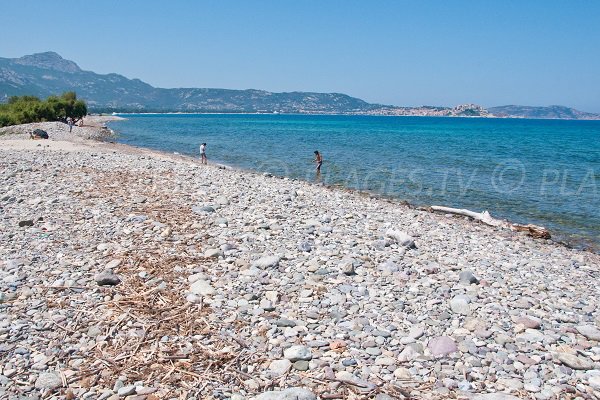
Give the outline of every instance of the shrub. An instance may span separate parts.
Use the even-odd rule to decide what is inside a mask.
[[[77,99],[75,92],[66,92],[59,96],[49,96],[44,102],[34,96],[13,96],[9,98],[8,103],[4,104],[0,104],[0,126],[4,126],[34,122],[51,121],[65,121],[70,116],[75,122],[87,114],[87,107],[84,101]]]

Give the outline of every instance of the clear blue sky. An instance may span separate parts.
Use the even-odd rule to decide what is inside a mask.
[[[400,105],[450,105],[472,102],[488,106],[511,104],[536,105],[560,104],[600,113],[600,1],[507,0],[437,1],[311,1],[307,0],[207,1],[178,0],[160,1],[0,0],[0,57],[18,57],[36,52],[52,50],[76,62],[84,69],[102,73],[116,72],[131,78],[137,78],[159,87],[208,87],[242,89],[252,88],[279,91],[341,92],[373,102]]]

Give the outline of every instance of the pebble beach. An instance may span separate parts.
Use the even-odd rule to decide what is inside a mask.
[[[0,128],[0,399],[260,399],[472,399],[476,400],[555,399],[600,399],[600,256],[502,228],[483,225],[464,217],[438,214],[361,193],[210,164],[205,167],[197,159],[111,143],[101,117],[86,117],[86,126],[69,128],[58,122]],[[29,132],[37,127],[48,131],[50,140],[29,140]]]

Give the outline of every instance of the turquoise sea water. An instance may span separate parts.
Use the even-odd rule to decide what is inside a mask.
[[[368,191],[405,200],[417,205],[442,205],[469,209],[475,211],[489,210],[493,216],[521,223],[531,223],[548,227],[556,239],[569,242],[578,247],[600,248],[600,121],[581,121],[352,116],[250,115],[124,115],[128,120],[109,123],[122,143],[199,157],[199,144],[206,141],[208,160],[252,170]],[[324,158],[321,176],[315,176],[313,150],[319,150]]]

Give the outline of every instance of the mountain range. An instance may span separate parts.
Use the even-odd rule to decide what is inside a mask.
[[[33,95],[42,98],[67,91],[74,91],[87,102],[89,110],[95,112],[216,112],[343,114],[374,115],[464,116],[578,119],[600,119],[600,115],[582,112],[563,106],[538,107],[520,106],[505,106],[486,109],[477,105],[469,104],[452,107],[404,107],[369,103],[357,98],[338,93],[292,92],[277,93],[254,89],[238,90],[207,88],[156,88],[138,79],[130,79],[115,73],[103,74],[82,70],[75,62],[65,59],[53,52],[46,52],[15,58],[0,58],[0,102],[6,102],[11,95]]]
[[[515,117],[537,119],[600,119],[600,115],[598,114],[582,112],[565,106],[555,105],[544,107],[526,106],[508,105],[506,106],[491,107],[487,110],[494,115],[500,117]]]

